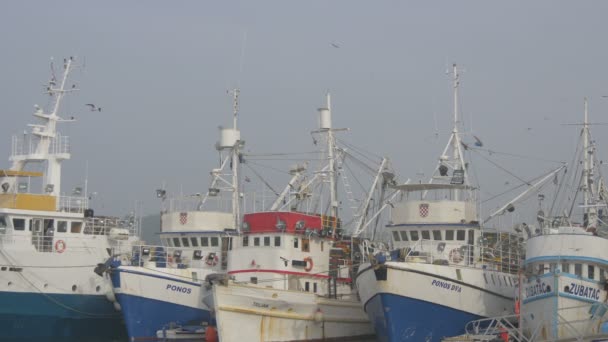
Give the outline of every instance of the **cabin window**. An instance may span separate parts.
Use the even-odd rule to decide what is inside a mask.
[[[201,237],[201,246],[204,247],[208,247],[209,245],[209,238],[207,237]]]
[[[57,232],[62,233],[66,233],[67,231],[67,221],[58,221],[57,224]]]
[[[484,273],[483,276],[486,284],[488,284],[488,281],[486,273]]]
[[[82,222],[71,222],[71,226],[70,231],[72,233],[80,233],[82,229]]]
[[[421,231],[421,233],[422,239],[426,240],[430,240],[430,232],[426,230],[425,230]]]
[[[400,231],[392,231],[394,241],[400,241],[399,232]]]
[[[310,239],[306,238],[302,238],[302,251],[305,252],[310,252]]]
[[[496,283],[495,279],[494,274],[491,274],[491,279],[493,284],[496,285]]]
[[[25,219],[19,219],[15,218],[14,220],[13,218],[13,226],[14,230],[18,230],[21,231],[25,230]]]
[[[433,230],[433,239],[436,240],[442,240],[441,231],[439,230]]]
[[[184,247],[188,247],[190,246],[189,241],[187,237],[183,237],[182,239],[182,243]]]
[[[538,267],[538,274],[542,274],[546,273],[544,271],[545,267],[544,264],[539,264]]]
[[[170,238],[166,238],[166,240],[167,246],[172,247],[173,247],[173,240]]]
[[[508,277],[509,286],[513,287],[513,285],[512,278],[510,277]]]
[[[502,282],[500,276],[497,276],[499,284],[499,286],[503,287],[502,286]]]
[[[194,237],[192,237],[190,238],[191,244],[194,247],[198,247],[198,238]]]
[[[566,273],[570,273],[569,264],[567,263],[562,263],[562,272]]]
[[[254,246],[260,246],[260,238],[258,237],[254,237]]]
[[[275,236],[274,239],[274,246],[277,247],[281,246],[281,236]]]
[[[37,233],[41,232],[41,223],[42,223],[40,219],[32,219],[34,220],[30,220],[30,232],[33,228],[33,231]]]
[[[444,239],[449,241],[454,240],[454,231],[452,230],[446,230],[446,235],[445,233],[446,237],[446,238]]]
[[[198,282],[198,276],[197,272],[192,272],[192,279],[194,282]]]
[[[574,264],[575,274],[575,275],[580,276],[582,276],[582,264]]]
[[[294,248],[299,248],[298,239],[299,238],[294,238]]]
[[[604,269],[600,268],[599,269],[599,278],[600,278],[599,280],[603,282],[606,280],[605,273]]]
[[[466,231],[464,230],[457,230],[457,240],[460,241],[465,241],[466,239]]]
[[[6,219],[6,217],[5,216],[0,216],[0,233],[4,234],[7,226]]]
[[[555,272],[557,265],[556,263],[550,263],[550,272]]]
[[[588,265],[587,270],[588,274],[587,278],[591,279],[595,279],[595,270],[593,265]]]
[[[318,289],[317,287],[317,283],[315,283],[317,282],[313,283],[313,292],[316,293],[317,293]]]
[[[309,282],[305,282],[305,291],[308,292],[310,291],[310,284]]]
[[[419,240],[418,231],[416,231],[412,230],[411,232],[410,230],[411,239],[412,241],[416,241]]]
[[[400,231],[401,239],[403,241],[408,241],[408,236],[406,231]]]
[[[49,231],[54,229],[54,219],[44,219],[43,223],[44,231],[45,233]]]
[[[242,246],[245,247],[249,246],[249,238],[248,236],[244,236],[242,239]]]
[[[219,246],[219,241],[218,237],[212,237],[210,238],[211,246],[215,247]]]
[[[270,236],[266,236],[265,238],[264,236],[264,246],[270,246]]]

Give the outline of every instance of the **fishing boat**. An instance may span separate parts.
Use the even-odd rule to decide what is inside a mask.
[[[245,214],[240,228],[241,236],[233,241],[233,247],[228,253],[228,278],[214,283],[213,292],[218,333],[220,341],[302,341],[341,340],[348,341],[373,338],[373,329],[362,309],[351,280],[353,241],[343,238],[342,222],[338,217],[337,179],[339,154],[345,151],[336,148],[335,132],[340,130],[332,128],[329,95],[327,95],[327,106],[319,110],[320,128],[315,133],[323,136],[327,141],[327,151],[321,159],[329,161],[309,180],[302,179],[306,167],[300,165],[291,169],[292,179],[268,211]],[[326,212],[315,211],[319,206],[318,197],[312,191],[328,183],[330,198],[320,204],[328,207]]]
[[[160,246],[146,245],[134,246],[131,261],[110,264],[109,272],[113,283],[116,300],[120,304],[130,341],[156,339],[158,331],[164,331],[169,326],[199,325],[204,322],[212,323],[210,309],[212,302],[210,283],[205,278],[225,272],[227,268],[227,257],[240,215],[238,175],[241,153],[244,143],[237,128],[238,102],[239,92],[236,88],[233,92],[234,108],[232,128],[220,128],[220,140],[216,145],[221,161],[220,167],[211,171],[211,180],[207,193],[168,198],[166,189],[157,189],[157,195],[162,201]]]
[[[6,170],[0,170],[0,332],[1,339],[36,338],[44,339],[70,337],[103,336],[125,336],[120,314],[105,296],[113,290],[109,278],[96,276],[92,271],[95,266],[109,257],[130,251],[130,244],[136,240],[138,225],[134,217],[123,219],[96,216],[89,206],[88,189],[76,188],[70,196],[61,191],[62,162],[71,158],[69,137],[59,134],[57,124],[74,121],[73,117],[64,119],[58,115],[65,96],[78,90],[68,78],[76,63],[72,57],[63,60],[61,77],[53,76],[46,87],[50,105],[48,111],[36,105],[34,115],[39,122],[30,125],[31,133],[13,137],[10,159],[12,166]]]
[[[356,285],[366,313],[373,324],[379,341],[439,341],[444,337],[462,334],[466,323],[475,319],[512,313],[518,267],[523,258],[520,236],[509,232],[482,226],[478,213],[477,189],[469,180],[469,162],[464,159],[467,145],[462,142],[459,129],[458,92],[460,82],[457,67],[453,64],[454,118],[451,136],[428,183],[403,184],[394,186],[401,200],[391,204],[389,221],[385,228],[391,239],[390,248],[374,243],[364,243],[362,254],[368,260],[361,265],[356,276]]]
[[[606,211],[608,192],[598,163],[595,141],[591,138],[587,99],[585,99],[584,116],[576,156],[563,182],[557,184],[558,190],[556,194],[557,201],[551,201],[550,206],[544,204],[544,194],[539,194],[538,229],[528,229],[530,236],[527,242],[522,286],[518,304],[521,308],[520,321],[526,334],[537,340],[590,340],[593,335],[603,334],[606,339],[608,330],[606,302],[608,298],[606,277],[608,273],[608,236]]]

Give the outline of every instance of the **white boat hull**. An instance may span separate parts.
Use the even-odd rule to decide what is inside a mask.
[[[338,340],[351,341],[359,339],[373,339],[373,329],[361,307],[360,302],[356,300],[330,299],[310,293],[295,291],[287,291],[248,285],[237,285],[232,283],[228,285],[215,285],[213,289],[219,338],[222,342],[253,341],[265,342]]]

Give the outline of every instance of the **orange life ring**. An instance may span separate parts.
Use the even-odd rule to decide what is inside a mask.
[[[63,253],[67,247],[65,242],[62,240],[57,240],[55,243],[55,249],[57,253]]]
[[[456,248],[453,248],[449,253],[449,258],[452,263],[460,263],[463,259],[462,253],[461,253],[460,249]]]
[[[314,266],[313,261],[311,257],[307,257],[302,261],[306,262],[307,266],[303,269],[307,272],[310,272]]]
[[[211,258],[208,256],[206,260],[206,264],[210,266],[216,266],[219,260],[218,256],[216,254],[215,256]]]

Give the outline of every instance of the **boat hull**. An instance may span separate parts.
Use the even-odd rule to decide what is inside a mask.
[[[378,340],[383,342],[406,341],[440,341],[444,337],[459,335],[465,333],[465,325],[472,320],[510,313],[513,307],[513,298],[500,293],[498,289],[484,287],[483,271],[478,269],[460,269],[463,278],[469,282],[459,281],[448,276],[456,273],[452,267],[446,266],[393,262],[381,272],[387,272],[380,274],[368,264],[364,264],[358,274],[356,282],[366,312],[376,331]],[[508,288],[503,288],[502,292],[515,290]]]
[[[126,266],[121,266],[112,271],[112,280],[117,301],[120,305],[130,341],[149,340],[156,339],[157,331],[170,328],[175,325],[200,324],[204,322],[212,323],[210,311],[203,301],[206,297],[207,290],[200,283],[191,281],[185,281],[183,274],[173,274],[167,269],[162,273],[158,270]],[[174,270],[179,272],[183,270]]]
[[[367,339],[373,339],[373,329],[362,309],[360,302],[355,300],[329,299],[311,293],[295,291],[288,291],[244,285],[214,285],[214,298],[219,337],[221,341],[258,341],[262,342],[293,341],[353,341]],[[238,322],[238,330],[232,322]]]
[[[20,340],[26,338],[36,340],[73,339],[84,340],[90,338],[105,338],[120,339],[126,337],[125,328],[120,315],[104,295],[79,295],[0,292],[0,328],[2,332],[2,339],[11,340]]]

